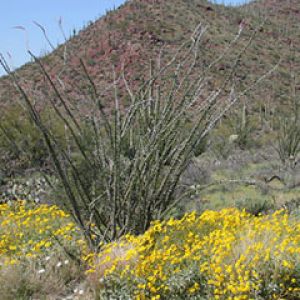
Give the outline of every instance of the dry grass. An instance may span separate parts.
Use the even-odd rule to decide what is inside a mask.
[[[53,255],[49,256],[45,256],[38,258],[27,259],[15,265],[5,265],[1,266],[0,274],[1,300],[30,299],[61,299],[72,292],[77,283],[83,275],[81,268],[73,261],[66,257],[63,251],[59,249],[53,249]]]

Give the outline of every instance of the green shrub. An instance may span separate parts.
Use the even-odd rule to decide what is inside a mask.
[[[5,108],[0,120],[0,167],[7,175],[17,172],[21,172],[27,169],[31,169],[40,170],[47,165],[49,168],[49,152],[41,134],[35,123],[30,119],[22,107],[15,105],[6,109]],[[52,128],[52,132],[55,134],[59,144],[65,143],[65,134],[63,125],[53,114],[50,110],[46,109],[41,116],[45,123],[49,124]],[[13,168],[12,160],[15,162],[15,167]]]
[[[247,198],[245,194],[245,198],[239,201],[237,201],[236,206],[238,208],[242,210],[243,209],[244,209],[251,214],[257,216],[261,214],[265,214],[275,209],[274,204],[269,201],[267,200],[269,199],[261,199],[259,198],[255,199]]]

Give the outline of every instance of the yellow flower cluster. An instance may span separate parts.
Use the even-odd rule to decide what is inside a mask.
[[[77,230],[73,222],[70,221],[69,215],[54,205],[45,205],[33,206],[23,201],[16,201],[15,203],[9,204],[0,204],[0,250],[1,262],[4,264],[16,264],[21,258],[28,257],[35,257],[41,253],[45,254],[46,250],[51,248],[57,239],[62,240],[72,240],[74,237],[74,232]]]
[[[87,258],[90,265],[88,273],[97,274],[108,280],[113,274],[126,281],[136,299],[159,299],[170,298],[174,295],[181,295],[186,299],[191,298],[196,295],[202,295],[204,299],[226,299],[230,300],[255,299],[300,299],[300,222],[283,211],[278,211],[273,214],[256,217],[245,212],[232,208],[219,211],[207,211],[198,217],[195,212],[187,214],[180,220],[171,219],[164,222],[154,222],[149,230],[143,235],[137,237],[128,235],[120,241],[106,245],[96,258],[91,255]]]

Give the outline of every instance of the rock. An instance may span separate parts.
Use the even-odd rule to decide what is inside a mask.
[[[238,140],[239,136],[240,135],[234,134],[232,135],[230,135],[228,141],[230,142],[228,143],[233,143]]]

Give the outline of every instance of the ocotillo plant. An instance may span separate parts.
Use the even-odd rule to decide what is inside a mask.
[[[129,232],[137,234],[144,232],[150,225],[151,221],[165,217],[173,207],[189,193],[189,189],[181,188],[180,178],[193,156],[194,152],[225,113],[245,94],[268,74],[263,75],[251,86],[242,91],[235,91],[232,79],[235,69],[254,36],[251,37],[232,63],[232,70],[215,91],[210,91],[206,84],[209,79],[211,69],[227,55],[236,44],[241,34],[241,28],[226,50],[203,71],[197,70],[198,55],[202,37],[205,33],[205,27],[199,25],[190,39],[180,47],[171,59],[165,64],[157,63],[152,65],[149,79],[137,90],[132,90],[124,75],[119,77],[113,73],[114,108],[109,111],[105,110],[97,86],[88,72],[85,63],[81,59],[81,69],[86,80],[85,90],[90,91],[89,106],[84,115],[71,109],[71,103],[51,77],[44,66],[42,61],[30,53],[47,81],[49,91],[45,95],[54,113],[66,127],[68,144],[62,144],[58,142],[52,128],[45,122],[34,104],[33,96],[25,90],[16,73],[10,71],[2,57],[0,62],[8,73],[21,94],[30,117],[40,131],[47,147],[58,178],[65,195],[61,195],[61,204],[71,213],[92,247],[97,247],[100,241],[111,241]],[[118,87],[122,84],[127,93],[131,103],[126,107],[120,97]],[[187,132],[187,123],[192,124]]]

